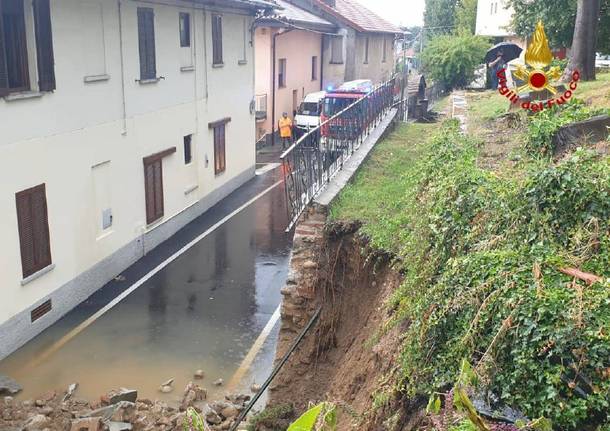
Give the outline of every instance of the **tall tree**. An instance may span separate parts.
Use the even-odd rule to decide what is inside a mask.
[[[583,80],[595,80],[595,65],[596,47],[600,9],[600,0],[578,0],[575,27],[569,64],[564,75],[564,79],[568,79],[574,70],[578,70]]]
[[[526,38],[530,37],[534,30],[537,22],[541,19],[544,23],[546,33],[552,48],[571,47],[575,27],[577,6],[577,0],[507,0],[514,11],[511,28],[520,36]],[[597,50],[610,55],[610,0],[601,0],[597,45]]]
[[[456,27],[459,32],[467,32],[470,34],[475,34],[476,30],[477,0],[460,0],[457,6],[456,11]]]
[[[427,37],[450,33],[453,31],[455,24],[455,18],[456,0],[426,0],[425,3],[424,22],[425,32],[427,33]]]

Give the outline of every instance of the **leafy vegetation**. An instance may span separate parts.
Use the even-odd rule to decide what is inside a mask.
[[[573,99],[567,104],[553,107],[540,112],[530,119],[528,126],[527,150],[534,155],[544,155],[548,156],[552,155],[554,150],[552,138],[559,129],[561,127],[570,123],[581,121],[603,113],[610,113],[610,109],[605,109],[593,108],[586,106],[580,99]]]
[[[480,143],[460,133],[457,123],[448,120],[430,140],[422,139],[432,130],[428,124],[405,127],[380,146],[354,183],[346,188],[330,212],[334,219],[357,219],[365,223],[361,230],[375,247],[395,253],[406,276],[391,302],[397,321],[410,321],[405,337],[402,358],[404,391],[409,395],[435,392],[457,378],[463,358],[473,363],[485,387],[499,397],[499,402],[521,410],[530,418],[545,417],[561,430],[581,430],[586,425],[610,425],[610,163],[581,149],[558,164],[525,161],[509,172],[492,172],[477,166]],[[574,268],[597,277],[584,281],[563,273]]]
[[[434,38],[427,46],[421,55],[423,66],[425,70],[434,81],[442,83],[445,87],[450,88],[466,87],[474,78],[474,73],[475,69],[481,62],[484,57],[487,50],[491,45],[485,38],[483,38],[465,33],[458,35],[447,35]]]
[[[514,10],[512,26],[519,36],[528,37],[532,34],[536,24],[540,18],[544,21],[546,32],[552,47],[558,48],[571,46],[575,23],[577,0],[508,0]],[[601,0],[599,29],[597,51],[606,53],[610,52],[610,0]]]
[[[291,424],[287,431],[335,431],[337,422],[335,406],[331,403],[323,402],[311,408],[307,411],[299,418],[295,422]]]

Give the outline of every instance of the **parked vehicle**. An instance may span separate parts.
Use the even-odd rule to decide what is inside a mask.
[[[320,116],[322,112],[323,102],[326,95],[326,91],[323,91],[307,94],[297,111],[297,115],[295,117],[295,122],[296,126],[299,130],[299,132],[304,133],[319,126],[320,124]]]
[[[344,83],[336,90],[327,92],[324,102],[321,118],[322,123],[338,114],[368,94],[373,90],[373,84],[371,80],[357,80]],[[366,126],[367,111],[370,101],[367,100],[362,102],[340,118],[333,121],[322,128],[322,136],[327,137],[344,139],[348,139],[352,136],[357,136],[362,128]]]
[[[603,55],[597,52],[595,64],[596,68],[601,68],[603,69],[610,68],[610,55]]]

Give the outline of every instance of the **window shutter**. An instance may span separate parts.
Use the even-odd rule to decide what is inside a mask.
[[[4,39],[3,19],[1,19],[2,15],[2,3],[0,0],[0,97],[7,95],[9,92],[8,76],[6,60],[6,55]]]
[[[152,160],[144,162],[145,190],[146,214],[147,224],[151,224],[162,217],[164,214],[163,189],[162,172],[162,158],[156,158]]]
[[[145,194],[146,214],[147,224],[151,223],[155,220],[154,199],[154,171],[153,164],[144,164],[145,188]]]
[[[223,50],[222,41],[222,17],[219,15],[212,15],[212,28],[213,50],[213,64],[223,64],[223,55],[222,48]]]
[[[137,12],[138,20],[138,38],[139,46],[140,68],[140,79],[152,79],[156,78],[156,63],[155,44],[154,21],[154,11],[149,8],[138,8]]]
[[[163,183],[162,176],[162,162],[160,158],[158,161],[153,164],[154,175],[155,181],[154,185],[155,195],[155,220],[156,220],[162,217],[164,213]]]
[[[54,66],[54,61],[50,7],[49,0],[34,0],[33,5],[34,13],[35,29],[39,82],[39,87],[40,91],[52,91],[56,89]]]
[[[23,277],[27,277],[48,266],[52,263],[50,248],[50,244],[46,195],[45,185],[43,184],[16,194],[16,202]]]

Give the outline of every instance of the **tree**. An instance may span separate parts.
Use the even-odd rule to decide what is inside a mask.
[[[447,35],[439,36],[431,40],[421,56],[424,69],[434,81],[442,83],[448,89],[464,87],[471,83],[474,78],[474,72],[476,67],[480,65],[487,51],[491,46],[487,39],[469,34],[460,34],[458,35]]]
[[[542,20],[545,26],[545,30],[551,46],[555,48],[571,46],[575,28],[577,4],[577,0],[509,0],[509,5],[514,11],[511,27],[518,35],[524,38],[530,37],[534,30],[538,21]],[[601,0],[599,19],[599,32],[597,40],[597,50],[605,53],[610,53],[610,0]]]
[[[578,0],[576,19],[570,59],[569,63],[564,75],[564,80],[569,80],[574,70],[578,70],[582,80],[595,80],[595,64],[597,33],[600,9],[600,0]]]
[[[457,0],[425,0],[424,24],[425,30],[428,35],[435,35],[448,34],[452,32],[455,25],[455,12]]]
[[[463,32],[465,31],[471,34],[475,34],[476,30],[477,0],[460,0],[460,1],[456,9],[456,21],[455,21],[458,32]]]

